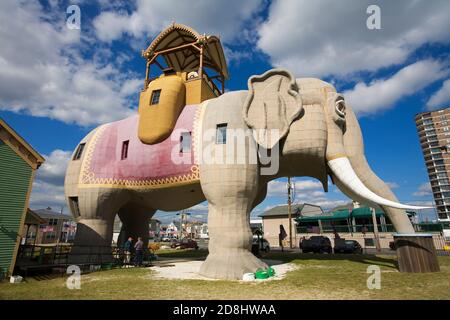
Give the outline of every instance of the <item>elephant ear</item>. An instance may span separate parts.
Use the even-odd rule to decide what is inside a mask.
[[[294,78],[288,71],[281,69],[272,69],[259,76],[251,76],[248,81],[249,92],[246,100],[244,104],[243,115],[244,120],[247,126],[253,130],[253,135],[257,143],[261,146],[267,149],[273,148],[289,131],[290,126],[294,119],[298,117],[302,110],[302,103],[298,87]]]

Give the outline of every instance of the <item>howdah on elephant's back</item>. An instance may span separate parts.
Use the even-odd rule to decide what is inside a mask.
[[[177,119],[185,105],[197,104],[201,102],[218,96],[224,92],[224,82],[228,75],[227,67],[220,40],[214,36],[201,35],[194,30],[186,26],[174,23],[158,35],[146,50],[142,54],[147,61],[146,76],[143,89],[140,95],[139,106],[139,129],[138,134],[141,141],[147,144],[156,144],[165,140],[173,130]],[[161,68],[162,74],[158,77],[152,78],[153,67]],[[217,89],[218,80],[222,86],[221,90]]]

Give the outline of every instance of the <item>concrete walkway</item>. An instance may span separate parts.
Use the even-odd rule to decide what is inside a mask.
[[[198,274],[198,272],[203,261],[188,259],[184,261],[169,261],[149,268],[157,273],[151,276],[154,278],[161,279],[196,280],[216,281],[217,280],[204,277]],[[255,280],[255,282],[262,282],[267,281],[280,280],[284,278],[287,272],[295,269],[295,265],[290,263],[284,263],[280,261],[274,260],[262,259],[265,262],[275,270],[275,276],[268,279],[260,280]]]

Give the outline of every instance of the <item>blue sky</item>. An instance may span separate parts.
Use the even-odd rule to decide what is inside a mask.
[[[139,54],[160,31],[173,21],[189,25],[201,33],[219,35],[225,48],[231,78],[226,84],[227,90],[246,89],[248,77],[275,67],[286,67],[298,77],[318,77],[334,84],[356,111],[364,134],[367,158],[374,171],[391,186],[402,202],[431,203],[432,197],[413,118],[418,112],[450,106],[450,72],[449,65],[450,43],[450,21],[447,16],[450,9],[448,1],[312,1],[219,0],[179,1],[18,1],[4,0],[0,4],[0,116],[48,159],[39,171],[33,187],[31,208],[50,206],[57,210],[64,206],[63,187],[64,171],[71,152],[82,137],[99,124],[124,118],[136,112],[138,94],[143,82],[145,62]],[[322,205],[326,208],[345,203],[349,200],[333,187],[325,195],[318,181],[296,177],[298,202],[305,201]],[[269,197],[254,211],[255,215],[272,206],[286,203],[284,178],[269,184]],[[73,3],[79,5],[81,12],[81,30],[72,30],[66,27],[66,8]],[[368,30],[366,7],[375,3],[381,8],[381,30]],[[206,204],[200,204],[191,210],[199,219],[204,218],[207,210]],[[173,219],[173,214],[157,214],[167,220]]]

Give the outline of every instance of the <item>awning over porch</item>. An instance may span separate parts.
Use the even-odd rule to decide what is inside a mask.
[[[356,208],[352,210],[344,209],[333,211],[322,215],[310,216],[301,216],[297,218],[297,222],[301,223],[304,222],[317,222],[318,220],[323,221],[332,221],[345,220],[353,218],[359,219],[368,218],[368,219],[372,218],[372,213],[370,207],[359,207],[361,208]],[[385,215],[383,211],[377,208],[375,212],[376,217],[380,217]]]

